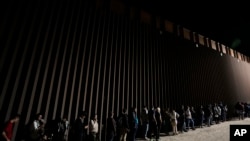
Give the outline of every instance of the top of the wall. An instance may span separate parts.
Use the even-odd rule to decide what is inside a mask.
[[[111,1],[109,6],[111,11],[121,15],[125,14],[130,16],[130,18],[134,18],[139,19],[143,23],[150,24],[154,23],[154,25],[157,29],[172,33],[176,35],[181,38],[183,38],[192,42],[196,44],[197,45],[199,45],[210,48],[216,51],[222,55],[225,54],[225,55],[229,55],[237,59],[239,60],[237,61],[242,61],[250,63],[250,57],[247,56],[230,48],[227,46],[211,39],[200,34],[192,31],[180,25],[174,23],[170,21],[157,16],[153,15],[142,9],[137,8],[133,7],[126,7],[124,3],[122,1],[118,0],[111,0]],[[96,2],[97,8],[102,7],[102,3],[101,0],[97,0]]]

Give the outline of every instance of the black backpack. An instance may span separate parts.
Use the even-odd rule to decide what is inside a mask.
[[[121,117],[118,117],[117,122],[117,127],[123,127],[123,120],[124,122],[123,116],[119,116]]]

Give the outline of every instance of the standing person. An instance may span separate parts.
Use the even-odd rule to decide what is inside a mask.
[[[205,113],[205,117],[207,124],[208,127],[210,127],[212,122],[213,113],[212,108],[210,103],[209,106],[208,104],[204,111]]]
[[[66,117],[65,116],[62,120],[60,117],[57,117],[54,124],[55,124],[54,130],[53,134],[54,132],[53,139],[55,139],[57,141],[66,141],[67,139],[66,131],[68,130],[68,122]]]
[[[129,130],[128,119],[127,109],[125,107],[122,111],[122,112],[119,116],[117,122],[117,128],[119,133],[118,134],[118,140],[121,141],[126,141],[127,139],[127,134]]]
[[[116,134],[116,123],[113,117],[115,115],[113,114],[115,113],[111,112],[110,111],[109,116],[107,120],[107,132],[106,141],[113,141]]]
[[[170,108],[166,108],[168,109],[165,109],[162,116],[164,123],[163,122],[164,128],[164,132],[167,134],[165,135],[169,135],[169,131],[170,132],[172,128],[171,127],[170,111],[171,113]]]
[[[4,128],[1,132],[1,136],[0,140],[3,141],[11,141],[13,134],[13,128],[15,123],[19,122],[20,116],[21,115],[17,114],[13,116],[12,116],[9,121],[8,121],[4,127]]]
[[[243,120],[244,120],[245,116],[244,115],[245,111],[245,107],[243,102],[241,102],[240,105],[240,119]]]
[[[137,114],[137,109],[138,108],[135,107],[131,108],[131,111],[129,115],[129,119],[130,131],[130,139],[131,141],[135,141],[136,136],[139,122]]]
[[[244,104],[240,102],[237,102],[236,106],[235,104],[236,113],[238,114],[239,120],[243,120],[244,118]]]
[[[203,128],[203,122],[205,119],[205,115],[204,110],[202,105],[201,105],[198,111],[197,116],[198,120],[198,124],[200,128]]]
[[[159,107],[157,107],[155,112],[155,116],[157,125],[156,138],[156,140],[159,140],[160,131],[161,131],[162,120],[161,111]]]
[[[220,101],[218,105],[220,107],[221,111],[220,121],[223,122],[224,120],[223,121],[225,112],[224,110],[226,110],[224,108],[224,104]]]
[[[180,117],[178,119],[181,133],[182,132],[187,132],[188,131],[186,127],[186,122],[185,121],[186,119],[185,108],[183,104],[181,107],[177,112],[177,114],[178,112]]]
[[[147,107],[145,105],[141,113],[141,121],[142,127],[144,138],[145,140],[149,139],[147,137],[147,134],[149,126],[148,111]]]
[[[192,106],[191,105],[190,110],[192,117],[193,120],[195,125],[197,125],[198,121],[197,123],[198,120],[197,117],[197,113],[194,107]]]
[[[223,108],[224,108],[224,110],[223,121],[227,121],[227,115],[228,109],[226,103]]]
[[[194,130],[195,129],[194,125],[194,121],[192,117],[191,110],[190,112],[190,108],[188,105],[185,112],[185,114],[187,126],[188,129],[192,128]],[[191,122],[191,126],[190,128],[190,124]]]
[[[218,104],[217,106],[217,103],[215,103],[213,109],[214,115],[214,119],[216,124],[220,123],[221,111],[221,109]]]
[[[28,136],[29,136],[28,140],[33,141],[38,141],[43,138],[45,129],[44,130],[45,124],[45,120],[43,118],[43,114],[39,113],[37,114],[36,114],[35,118],[29,127],[29,131]]]
[[[67,117],[64,116],[62,120],[62,123],[64,127],[64,135],[63,140],[66,141],[68,140],[69,124],[69,120],[68,122]]]
[[[177,118],[179,118],[179,114],[176,112],[175,111],[173,108],[170,112],[170,119],[172,127],[173,133],[173,135],[177,135],[178,133],[177,127],[178,121],[177,123]]]
[[[74,125],[75,135],[76,141],[85,141],[87,139],[86,135],[87,137],[86,129],[88,129],[88,127],[89,126],[85,125],[86,112],[83,111],[78,114],[78,118],[76,120]]]
[[[52,134],[53,132],[53,139],[57,141],[62,141],[63,139],[63,132],[64,128],[62,124],[62,119],[59,117],[57,117],[53,122],[52,120],[52,125],[51,125],[53,130]]]
[[[91,119],[89,123],[89,131],[90,141],[97,141],[98,139],[98,135],[97,137],[98,132],[99,124],[98,126],[97,114],[94,114]]]
[[[152,139],[154,134],[155,137],[157,133],[157,123],[155,115],[155,109],[153,105],[151,108],[151,111],[150,109],[148,114],[149,120],[149,138]]]

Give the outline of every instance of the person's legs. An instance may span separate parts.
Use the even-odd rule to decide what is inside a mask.
[[[121,129],[121,132],[120,141],[126,141],[127,139],[127,133],[126,129]]]
[[[149,124],[147,122],[146,124],[146,128],[145,135],[145,139],[147,139],[147,136],[149,128]]]
[[[157,140],[158,137],[158,126],[156,124],[154,130],[154,135]]]
[[[154,126],[153,122],[150,122],[149,127],[149,131],[148,132],[150,140],[151,138],[152,140],[152,134],[154,130]]]
[[[149,127],[149,124],[147,123],[143,123],[143,131],[144,139],[147,139],[147,135]]]
[[[186,124],[185,119],[182,124],[182,131],[187,132]]]
[[[172,125],[171,124],[168,119],[168,121],[167,121],[166,119],[166,123],[165,127],[166,125],[166,130],[165,132],[168,136],[169,134],[169,133],[171,130]]]
[[[175,133],[176,134],[178,134],[177,127],[177,125],[174,125]]]
[[[159,135],[160,131],[159,132],[160,128],[157,124],[155,132],[156,139],[159,139]]]
[[[136,140],[137,128],[134,128],[134,136],[133,137],[134,141]]]
[[[191,118],[191,125],[192,129],[195,129],[194,122],[193,118],[192,120]]]
[[[120,129],[119,141],[123,141],[124,139],[124,133],[123,129]]]
[[[123,141],[126,141],[127,139],[127,133],[125,132],[123,136]]]
[[[171,123],[172,127],[173,136],[174,134],[175,136],[175,131],[176,131],[174,123]]]
[[[209,128],[211,124],[211,120],[210,117],[207,117],[207,125]]]
[[[173,135],[176,135],[177,133],[177,122],[173,120],[171,120],[172,129]]]
[[[190,119],[186,119],[186,129],[189,129],[190,127]]]

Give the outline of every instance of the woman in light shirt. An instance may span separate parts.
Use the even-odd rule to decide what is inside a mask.
[[[95,114],[91,119],[89,125],[90,128],[89,129],[90,141],[97,141],[98,139],[97,138],[98,130],[99,126],[98,125],[97,114]]]

